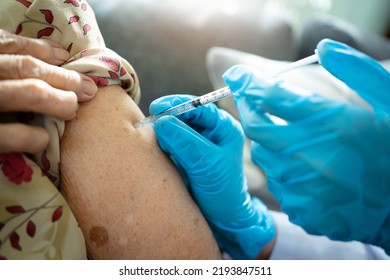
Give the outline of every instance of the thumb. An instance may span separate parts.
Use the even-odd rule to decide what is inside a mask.
[[[169,116],[164,116],[157,120],[153,127],[161,149],[171,155],[187,172],[188,174],[192,170],[201,170],[212,157],[210,151],[214,150],[216,146],[193,129],[175,117]]]
[[[289,122],[301,121],[302,120],[322,112],[327,109],[336,107],[339,105],[319,95],[313,94],[308,95],[305,91],[297,87],[294,87],[283,82],[277,78],[268,76],[267,74],[259,71],[257,69],[245,66],[234,66],[224,73],[223,78],[225,82],[235,94],[235,101],[242,120],[258,125],[261,124],[268,124],[273,123],[268,120],[266,113],[273,115]]]
[[[166,110],[171,108],[172,107],[177,105],[188,101],[194,98],[195,98],[195,96],[187,95],[182,94],[184,95],[167,95],[156,99],[150,104],[149,109],[150,114],[157,114],[161,113]]]
[[[328,39],[324,39],[316,46],[320,57],[321,63],[326,70],[342,81],[372,105],[375,109],[379,109],[390,113],[390,73],[384,69],[380,63],[367,55],[344,44],[334,41]]]

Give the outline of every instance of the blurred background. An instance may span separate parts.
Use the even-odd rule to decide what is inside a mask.
[[[94,9],[107,45],[129,60],[139,75],[142,91],[140,107],[147,115],[149,103],[157,97],[171,93],[185,93],[200,94],[211,90],[212,86],[209,80],[206,67],[206,53],[211,46],[218,46],[230,48],[278,60],[294,60],[312,51],[319,37],[332,35],[338,39],[344,39],[353,45],[364,48],[372,42],[385,49],[379,59],[387,58],[389,50],[384,47],[389,42],[382,42],[390,32],[390,0],[367,0],[363,1],[347,0],[140,0],[112,0],[108,1],[88,0]],[[324,18],[329,15],[333,18]]]

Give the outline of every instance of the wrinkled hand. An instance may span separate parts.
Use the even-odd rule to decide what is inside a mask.
[[[344,82],[373,106],[373,111],[354,105],[332,101],[318,95],[303,96],[299,94],[299,89],[293,88],[276,78],[272,78],[247,67],[237,66],[230,69],[224,74],[225,83],[236,93],[235,100],[246,135],[253,140],[251,149],[253,161],[265,171],[269,188],[281,204],[282,210],[288,214],[291,221],[301,226],[310,233],[324,235],[337,240],[356,240],[380,246],[390,253],[390,84],[390,75],[377,61],[343,44],[328,40],[322,40],[317,47],[323,67],[336,77]],[[269,114],[284,119],[287,125],[277,125],[270,120]]]
[[[0,113],[11,112],[32,112],[50,115],[66,120],[72,119],[75,115],[78,108],[78,102],[86,101],[91,99],[97,91],[97,87],[91,79],[84,75],[58,67],[68,59],[69,53],[57,44],[44,40],[26,38],[8,33],[0,29]],[[43,149],[49,141],[49,134],[42,127],[35,127],[17,123],[0,123],[0,152],[28,152],[33,153]]]
[[[180,170],[184,171],[188,180],[189,190],[211,227],[220,247],[226,251],[234,258],[255,258],[265,244],[271,241],[275,233],[272,220],[264,204],[257,199],[251,198],[248,192],[243,170],[243,148],[244,140],[242,128],[238,122],[226,112],[218,109],[214,104],[210,104],[179,116],[180,119],[173,117],[163,117],[155,122],[154,129],[161,148],[172,157]],[[159,113],[171,107],[194,98],[189,96],[181,95],[179,96],[167,96],[154,101],[150,107],[151,114]]]

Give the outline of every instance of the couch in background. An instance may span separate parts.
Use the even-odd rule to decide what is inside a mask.
[[[212,90],[206,67],[206,54],[209,48],[216,46],[221,46],[256,54],[273,59],[290,60],[294,59],[296,51],[290,22],[281,15],[265,13],[263,9],[263,1],[255,0],[247,0],[236,11],[228,4],[233,1],[219,0],[208,1],[186,0],[177,1],[171,0],[112,0],[108,1],[94,0],[88,0],[94,10],[102,33],[108,46],[128,60],[136,70],[140,80],[142,94],[140,105],[141,110],[147,115],[150,102],[158,97],[173,93],[186,93],[199,95]]]

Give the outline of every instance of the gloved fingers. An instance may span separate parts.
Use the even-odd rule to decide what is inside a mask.
[[[252,140],[250,144],[251,156],[251,160],[264,171],[267,176],[271,174],[279,174],[281,173],[280,169],[284,167],[280,165],[280,161],[284,163],[287,159],[287,157],[285,156],[281,156],[276,152],[271,151],[267,149],[261,145],[253,141]]]
[[[334,187],[327,182],[320,180],[313,180],[300,185],[296,188],[290,188],[281,187],[279,182],[272,181],[268,181],[268,185],[271,193],[278,192],[282,193],[281,206],[281,210],[288,215],[290,221],[295,224],[301,227],[310,234],[315,235],[325,235],[336,240],[352,240],[349,236],[352,230],[348,228],[350,217],[342,214],[345,207],[350,208],[355,207],[349,203],[345,204],[341,201],[346,198],[341,193],[332,193],[331,197],[335,198],[335,201],[324,198],[324,194],[333,191]],[[354,213],[354,209],[349,209],[349,213]],[[362,230],[360,228],[355,230]]]
[[[210,105],[203,106],[186,113],[176,116],[183,121],[196,124],[198,129],[194,127],[197,131],[206,129],[207,128],[214,128],[219,118],[218,114],[216,112],[216,108],[214,104],[208,104]],[[152,102],[149,108],[150,114],[158,114],[163,112],[166,110],[178,105],[196,98],[196,96],[181,94],[183,95],[168,95],[157,99]]]
[[[356,191],[365,187],[363,186],[368,183],[364,180],[368,174],[375,174],[375,166],[373,169],[372,164],[376,160],[373,158],[371,159],[363,155],[371,152],[366,147],[364,152],[361,151],[361,143],[354,143],[354,141],[346,138],[345,141],[340,141],[343,137],[335,137],[333,141],[324,142],[316,146],[304,147],[301,152],[296,153],[298,160],[302,162],[318,174],[323,182],[332,182],[334,186],[342,186],[342,192],[345,198],[348,199],[356,195]],[[332,192],[336,197],[337,190],[333,190]],[[359,173],[359,177],[355,175]]]
[[[311,226],[320,219],[325,218],[332,209],[339,209],[345,205],[349,205],[359,197],[360,184],[361,178],[365,174],[364,170],[359,171],[359,166],[364,169],[364,163],[359,160],[348,147],[340,147],[339,149],[332,143],[322,148],[328,153],[322,153],[320,148],[313,146],[295,154],[291,157],[283,157],[276,153],[271,153],[266,150],[256,147],[256,162],[262,165],[267,165],[268,170],[267,177],[267,182],[268,188],[282,206],[282,210],[290,216],[290,220],[299,225]],[[318,229],[309,231],[312,233],[326,233],[330,237],[330,229],[324,229],[323,225],[317,224]],[[346,233],[341,229],[331,233],[335,236],[344,237]],[[340,157],[352,159],[349,164],[345,164],[345,160],[340,160]],[[336,213],[330,213],[330,216],[334,217]],[[310,211],[308,211],[307,205],[310,205]],[[364,174],[360,176],[356,176],[356,174]],[[333,187],[336,183],[337,188]]]
[[[376,108],[390,113],[390,73],[377,61],[365,54],[342,43],[334,41],[328,39],[324,39],[318,43],[317,48],[321,63],[325,69],[336,77],[344,82],[352,89]]]
[[[241,122],[246,135],[250,137],[247,133],[251,134],[253,131],[256,136],[256,128],[263,125],[272,125],[274,124],[262,107],[263,103],[263,100],[256,97],[244,96],[236,96],[234,100],[239,113]]]
[[[267,185],[270,192],[280,204],[281,210],[289,216],[289,220],[295,224],[302,226],[306,230],[309,228],[305,227],[309,224],[316,223],[314,227],[317,230],[310,230],[310,234],[319,234],[319,230],[321,227],[321,220],[326,211],[332,211],[333,207],[331,205],[323,204],[323,200],[321,196],[321,191],[327,191],[331,189],[327,184],[317,179],[309,180],[306,183],[295,186],[286,186],[286,184],[272,178],[267,178]],[[308,189],[314,189],[316,192],[308,192]],[[310,209],[306,206],[310,204]],[[312,221],[309,223],[306,221]]]
[[[214,104],[209,104],[195,109],[178,116],[179,119],[186,123],[199,133],[212,142],[218,145],[230,144],[233,141],[237,141],[243,143],[244,140],[242,128],[238,121],[226,112],[220,109]],[[172,107],[193,99],[196,96],[186,95],[173,95],[160,98],[152,102],[150,109],[151,114],[155,114],[160,113]]]
[[[242,125],[246,135],[250,139],[260,144],[271,151],[289,153],[297,149],[301,144],[310,145],[316,138],[332,134],[335,129],[331,124],[327,122],[326,116],[318,115],[317,116],[304,121],[285,125],[276,125],[272,123],[267,123],[266,116],[262,116],[261,114],[256,114],[258,115],[249,116],[249,118],[256,118],[256,121],[248,122],[243,121]],[[260,121],[265,118],[265,121]]]
[[[293,186],[319,177],[319,175],[313,167],[309,164],[303,160],[299,160],[299,153],[290,155],[284,155],[280,153],[270,151],[266,149],[260,145],[252,141],[251,146],[251,153],[252,161],[262,169],[266,174],[268,179],[272,178],[287,187]]]
[[[177,162],[188,172],[195,169],[202,171],[202,166],[209,166],[204,163],[209,161],[209,156],[215,149],[219,149],[214,144],[187,125],[175,117],[169,116],[164,116],[156,121],[154,125],[154,130],[158,139],[161,149],[174,157]]]
[[[184,114],[182,120],[186,122],[191,126],[199,129],[199,132],[206,138],[221,147],[226,146],[230,149],[232,148],[242,150],[244,142],[244,133],[240,123],[233,117],[230,114],[213,104],[210,104],[198,109],[198,119],[193,116],[196,112],[192,111]]]
[[[303,149],[287,156],[280,153],[269,151],[257,143],[251,142],[251,153],[253,162],[261,168],[266,174],[268,188],[278,201],[288,207],[295,209],[295,201],[290,207],[291,196],[306,197],[311,197],[317,199],[328,208],[332,208],[332,205],[340,205],[347,204],[356,197],[359,186],[359,176],[354,175],[359,166],[365,166],[353,155],[353,151],[345,151],[345,147],[338,149],[336,145],[332,142],[317,146],[314,145]],[[340,161],[338,156],[345,158],[350,158],[354,160],[347,165],[344,161]],[[336,185],[344,187],[336,189],[328,184],[336,182]],[[348,184],[352,180],[356,181],[352,185]],[[324,146],[323,150],[318,146]],[[323,195],[332,193],[332,195]]]
[[[339,103],[331,101],[319,95],[313,94],[309,95],[302,89],[293,87],[281,82],[278,78],[268,76],[266,73],[261,72],[254,68],[246,66],[234,66],[224,73],[223,77],[226,83],[235,94],[235,101],[237,105],[240,116],[244,118],[243,123],[247,122],[252,123],[258,120],[252,115],[266,113],[276,116],[289,122],[294,122],[302,120],[312,116],[312,115],[339,107]],[[264,121],[261,117],[260,121]],[[244,98],[244,101],[239,100]]]
[[[240,123],[224,110],[220,109],[214,104],[209,104],[185,113],[177,117],[186,123],[212,142],[220,146],[236,144],[242,146],[244,142],[243,130]]]
[[[150,104],[149,109],[150,114],[158,114],[172,107],[190,100],[196,96],[186,95],[179,95],[173,94],[175,95],[169,95],[163,96],[155,100]]]

